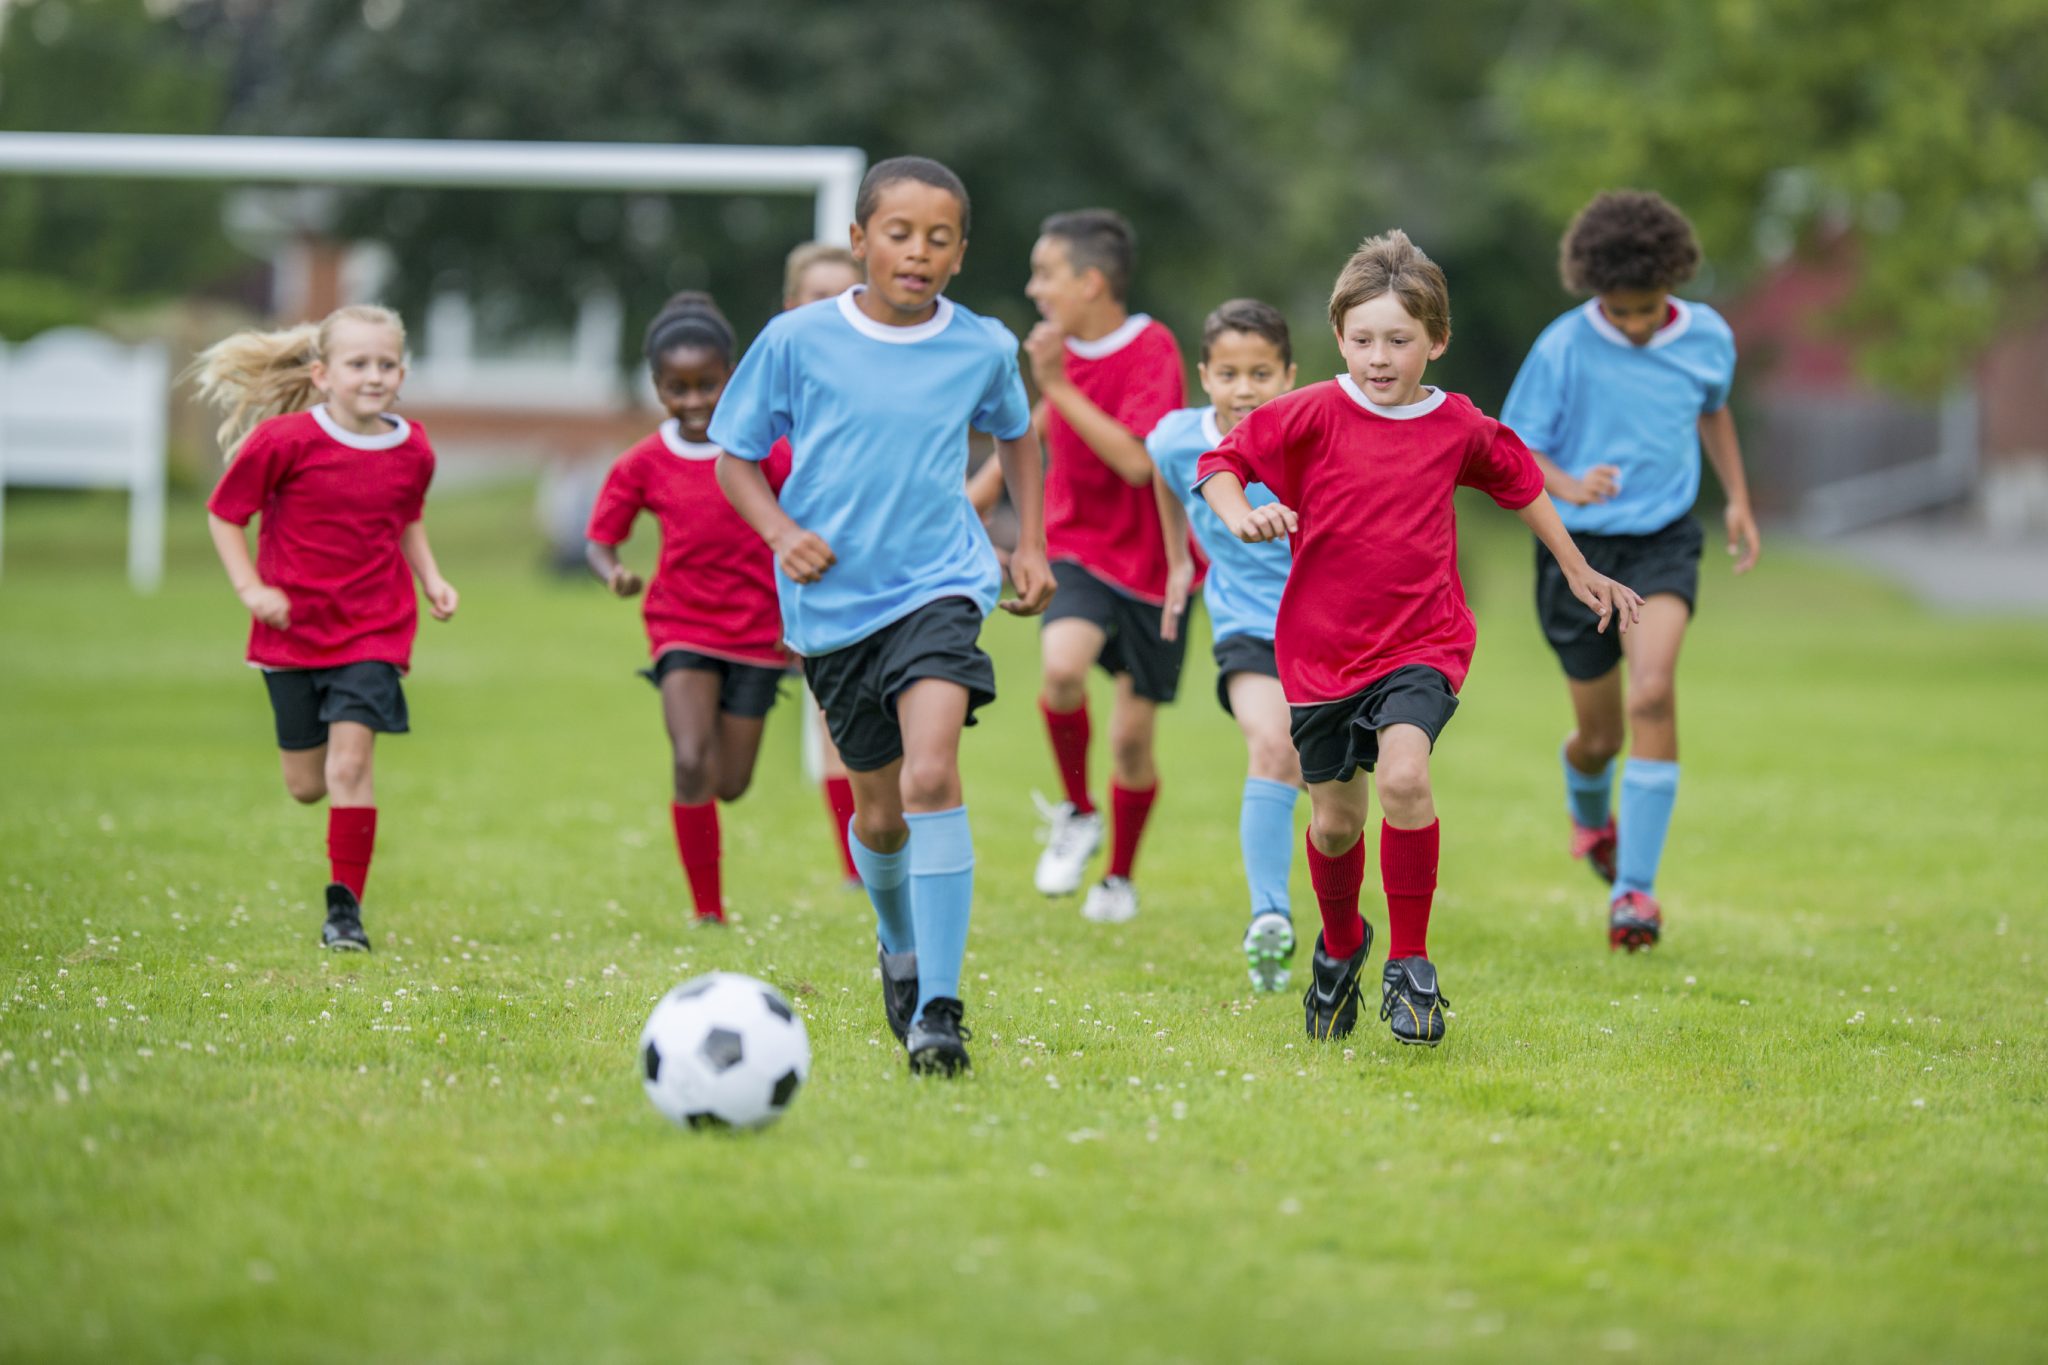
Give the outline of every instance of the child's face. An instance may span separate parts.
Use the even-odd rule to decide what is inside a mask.
[[[826,260],[816,262],[804,270],[798,280],[796,292],[783,302],[786,310],[837,296],[860,282],[860,274],[853,266],[842,261]]]
[[[311,378],[324,397],[331,413],[346,423],[365,426],[377,423],[397,398],[405,373],[403,339],[398,331],[385,324],[345,318],[330,326],[325,357],[312,365]]]
[[[1346,312],[1336,338],[1350,378],[1373,404],[1397,408],[1417,401],[1421,394],[1423,374],[1429,362],[1441,356],[1449,340],[1433,341],[1424,325],[1411,315],[1395,293],[1385,293],[1360,302]]]
[[[1075,272],[1068,243],[1059,237],[1042,235],[1033,246],[1030,256],[1031,269],[1025,292],[1044,319],[1065,332],[1076,333],[1091,307],[1107,293],[1107,283],[1099,269]]]
[[[1208,347],[1208,356],[1198,367],[1202,387],[1215,406],[1219,431],[1226,433],[1256,407],[1292,389],[1295,380],[1296,366],[1284,361],[1277,347],[1268,339],[1255,333],[1227,330],[1218,334]]]
[[[879,303],[895,325],[911,325],[928,317],[940,293],[961,268],[966,247],[959,200],[947,190],[915,180],[901,180],[882,187],[870,219],[853,227],[851,237],[852,252],[866,267],[869,303]]]
[[[1669,308],[1669,291],[1664,289],[1614,290],[1597,295],[1601,313],[1636,346],[1646,346],[1665,322]]]
[[[715,407],[731,374],[728,359],[712,346],[681,345],[663,352],[655,363],[653,376],[656,392],[665,410],[677,421],[681,437],[689,442],[704,443]]]

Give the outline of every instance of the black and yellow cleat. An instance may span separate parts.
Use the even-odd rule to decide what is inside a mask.
[[[1312,1040],[1323,1041],[1347,1037],[1355,1028],[1360,996],[1359,979],[1372,946],[1373,934],[1371,923],[1365,923],[1363,940],[1357,952],[1345,959],[1333,958],[1325,952],[1323,935],[1318,933],[1311,961],[1311,980],[1303,998],[1307,1034]]]
[[[1440,994],[1434,965],[1425,957],[1414,956],[1388,961],[1383,969],[1381,1018],[1389,1022],[1393,1037],[1402,1044],[1434,1046],[1440,1042],[1445,1032],[1444,1008],[1449,1002]]]

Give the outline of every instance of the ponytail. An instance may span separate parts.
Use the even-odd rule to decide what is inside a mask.
[[[392,327],[404,342],[404,323],[394,311],[377,305],[350,305],[336,310],[322,321],[271,331],[252,329],[233,334],[201,352],[190,372],[201,400],[227,414],[216,432],[226,459],[232,460],[251,429],[268,418],[308,409],[316,403],[319,392],[312,381],[312,369],[327,353],[333,325],[338,321],[357,321]]]

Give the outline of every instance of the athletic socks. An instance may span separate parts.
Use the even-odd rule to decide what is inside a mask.
[[[1609,817],[1613,782],[1614,764],[1611,759],[1598,773],[1589,774],[1579,771],[1561,749],[1560,760],[1564,775],[1568,808],[1575,823],[1586,828],[1599,829],[1605,825]]]
[[[1070,712],[1057,712],[1050,709],[1041,696],[1040,709],[1045,720],[1066,798],[1080,815],[1091,813],[1095,808],[1088,794],[1088,752],[1091,735],[1090,717],[1086,704]]]
[[[1323,922],[1323,947],[1326,955],[1342,960],[1356,953],[1364,943],[1365,927],[1359,912],[1359,898],[1364,866],[1363,833],[1347,852],[1333,857],[1325,855],[1317,848],[1311,835],[1305,842],[1312,886],[1318,900]]]
[[[1290,784],[1256,777],[1245,778],[1240,817],[1241,856],[1250,893],[1250,912],[1254,916],[1267,912],[1291,915],[1288,885],[1291,860],[1293,822],[1300,791]]]
[[[1389,918],[1388,960],[1426,956],[1427,929],[1438,876],[1440,829],[1438,820],[1418,829],[1399,829],[1383,821],[1380,842],[1380,865]]]
[[[851,851],[849,825],[855,809],[850,779],[842,777],[827,777],[823,784],[827,803],[830,811],[835,840],[841,857],[844,874],[848,879],[857,879],[860,875]]]
[[[910,896],[918,958],[919,997],[913,1018],[920,1017],[933,998],[958,998],[972,902],[974,853],[968,816],[965,805],[938,812],[905,813],[911,832],[908,845]]]
[[[1112,810],[1111,831],[1112,851],[1107,871],[1108,876],[1129,879],[1133,870],[1139,844],[1158,790],[1157,782],[1146,790],[1134,790],[1111,783]]]
[[[673,823],[680,860],[691,891],[696,916],[701,919],[723,920],[720,836],[719,822],[715,801],[695,805],[672,803]]]
[[[359,901],[363,898],[374,847],[377,816],[376,807],[329,807],[327,842],[332,881],[347,886]]]
[[[1679,783],[1679,763],[1630,757],[1623,771],[1618,829],[1617,874],[1612,893],[1617,898],[1630,890],[1652,895]]]
[[[911,871],[909,845],[887,854],[874,851],[863,844],[849,823],[845,833],[852,863],[876,912],[878,938],[884,951],[893,954],[917,951],[919,940],[913,915],[911,890],[908,880]]]

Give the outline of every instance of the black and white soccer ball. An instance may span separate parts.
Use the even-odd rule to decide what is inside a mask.
[[[640,1064],[646,1093],[657,1110],[676,1123],[694,1128],[715,1127],[753,1128],[780,1118],[809,1074],[810,1052],[804,1022],[774,988],[744,974],[713,972],[673,987],[654,1007],[640,1038]]]

